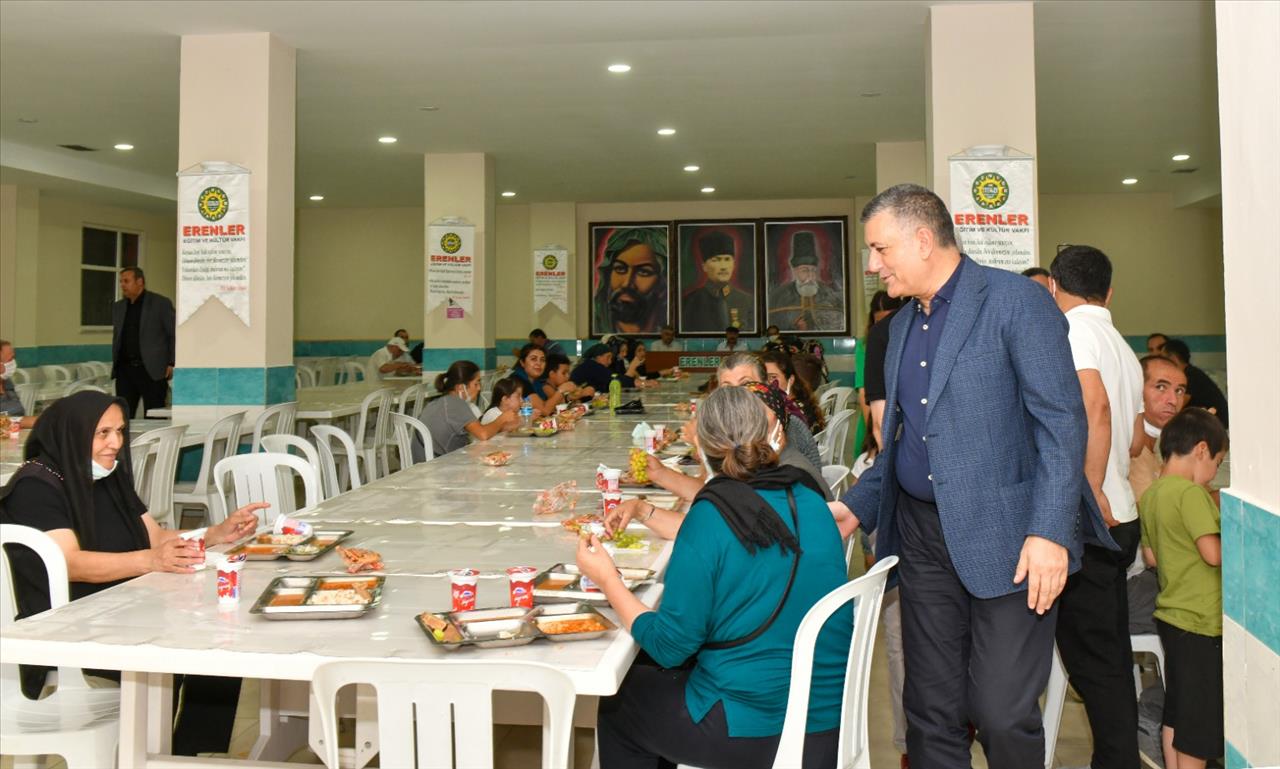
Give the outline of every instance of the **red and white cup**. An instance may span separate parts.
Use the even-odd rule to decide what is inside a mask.
[[[657,432],[651,429],[646,431],[644,435],[644,450],[649,453],[653,453],[656,449]]]
[[[233,607],[239,604],[241,593],[241,573],[246,557],[242,554],[235,556],[230,556],[220,559],[217,568],[216,586],[218,602],[220,607]]]
[[[201,529],[190,530],[179,535],[181,539],[195,543],[202,557],[206,557],[206,536],[207,528],[199,528]],[[198,564],[193,567],[197,570],[203,569],[207,565],[206,561]]]
[[[597,466],[596,481],[596,486],[598,490],[603,491],[607,490],[607,484],[605,478],[605,473],[609,468],[601,464]]]
[[[311,536],[313,532],[311,524],[289,517],[282,513],[275,520],[273,527],[273,533],[279,535],[301,535],[305,537]]]
[[[609,468],[603,472],[603,477],[605,484],[605,492],[618,492],[620,488],[621,469]]]
[[[692,397],[689,401],[691,415],[696,414],[696,410],[698,405],[698,399]]]
[[[476,604],[479,571],[475,569],[465,568],[448,571],[451,583],[451,590],[452,610],[456,612],[475,610]]]
[[[515,607],[530,607],[534,606],[533,585],[537,573],[537,568],[526,566],[507,568],[510,587],[510,606]]]
[[[611,512],[619,506],[622,500],[622,493],[615,491],[613,492],[605,492],[603,495],[603,512],[606,519]]]

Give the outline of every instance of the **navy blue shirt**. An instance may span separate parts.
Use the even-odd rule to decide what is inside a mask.
[[[895,471],[900,487],[912,497],[931,502],[936,502],[926,441],[927,430],[926,419],[931,371],[948,312],[965,261],[964,257],[949,279],[935,294],[928,314],[917,298],[906,311],[913,313],[907,332],[898,374],[897,396],[903,431],[896,450]]]

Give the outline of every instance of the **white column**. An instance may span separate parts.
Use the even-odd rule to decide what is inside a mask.
[[[876,191],[880,192],[895,185],[906,183],[926,185],[928,178],[926,167],[926,143],[921,141],[911,142],[876,142]]]
[[[38,236],[39,222],[39,189],[30,186],[0,185],[0,338],[12,342],[16,348],[37,346],[39,342],[36,329],[37,309]],[[38,362],[20,360],[18,364],[29,366]]]

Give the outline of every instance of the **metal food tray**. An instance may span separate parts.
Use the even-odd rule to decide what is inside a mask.
[[[451,652],[464,646],[474,646],[478,648],[498,648],[525,645],[541,638],[556,641],[588,640],[600,637],[616,629],[616,625],[587,602],[572,603],[528,608],[515,607],[454,612],[425,612],[414,619],[434,646]],[[564,621],[594,618],[603,629],[585,632],[553,634],[542,631],[542,626],[553,621]],[[437,639],[422,619],[427,613],[452,624],[462,634],[463,640],[458,642],[444,642]]]
[[[535,576],[533,592],[534,597],[545,601],[556,602],[587,602],[604,604],[608,602],[603,592],[582,590],[580,586],[581,573],[574,563],[557,564]],[[638,587],[653,583],[655,574],[654,570],[631,567],[617,567],[627,588],[633,591]],[[544,586],[550,580],[563,581],[570,580],[562,587],[549,588]]]
[[[258,538],[271,534],[256,534],[227,551],[227,555],[244,554],[249,561],[269,561],[285,557],[293,561],[312,561],[333,550],[336,546],[354,533],[352,530],[322,530],[313,532],[313,536],[295,545],[270,545],[258,543]],[[316,539],[333,539],[316,553],[293,553],[294,548],[315,544]],[[271,552],[251,552],[249,548],[263,548]]]
[[[325,620],[358,618],[369,613],[380,604],[385,578],[381,576],[351,575],[344,576],[323,575],[319,576],[284,576],[275,578],[257,600],[249,613],[271,620]],[[342,605],[307,605],[313,595],[321,589],[321,585],[332,583],[346,584],[357,583],[371,584],[371,600],[366,604]],[[300,594],[301,604],[286,606],[270,606],[276,594]]]

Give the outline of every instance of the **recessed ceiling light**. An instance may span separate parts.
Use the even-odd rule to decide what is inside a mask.
[[[860,96],[864,98],[875,98],[881,96],[883,92],[875,91],[860,92]]]
[[[430,112],[439,111],[440,107],[432,105],[424,106],[419,107],[419,111]]]
[[[318,202],[324,200],[324,195],[310,195],[309,200]]]
[[[630,65],[623,63],[616,63],[608,66],[608,71],[612,73],[617,73],[619,74],[628,72],[632,69]]]
[[[517,196],[515,191],[503,191],[500,195],[503,197],[509,198]]]
[[[701,192],[709,194],[710,193],[714,193],[717,189],[714,187],[709,186],[701,188]]]
[[[393,144],[397,142],[397,138],[392,136],[383,136],[378,139],[379,143],[388,144]]]
[[[1122,180],[1122,184],[1127,185],[1133,185],[1139,182],[1137,178],[1130,177]]]
[[[1172,160],[1176,162],[1181,162],[1189,160],[1191,156],[1188,154],[1177,154],[1172,156]]]
[[[134,145],[126,143],[119,143],[114,145],[114,149],[122,151],[128,151],[134,149]]]
[[[683,170],[687,172],[695,172],[700,170],[700,166],[693,164],[683,166]]]
[[[674,135],[677,131],[673,128],[665,127],[657,130],[657,133],[662,136],[669,136]]]
[[[25,124],[35,124],[39,122],[39,120],[35,118],[18,117],[17,122]]]

